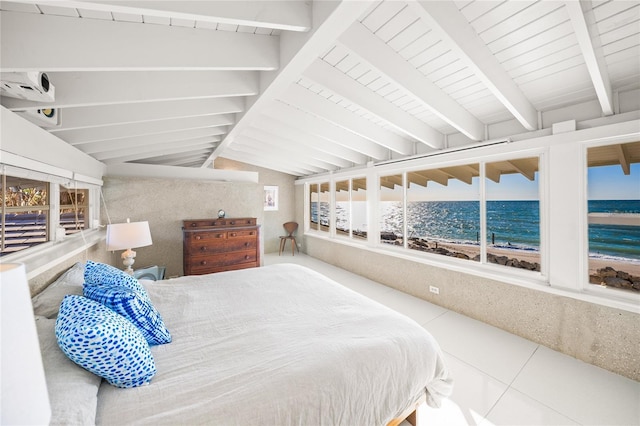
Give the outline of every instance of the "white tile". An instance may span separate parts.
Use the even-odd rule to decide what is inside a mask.
[[[453,393],[449,399],[444,400],[441,408],[434,408],[422,405],[418,413],[420,426],[435,425],[478,425],[508,388],[507,384],[503,383],[458,359],[450,354],[445,353],[446,361],[454,380]]]
[[[501,398],[486,418],[479,426],[514,426],[518,425],[541,426],[553,426],[578,425],[580,424],[518,391],[510,388]]]
[[[513,383],[512,387],[547,406],[584,425],[640,425],[640,383],[597,367],[544,347],[540,347]]]
[[[443,350],[503,382],[508,384],[512,382],[515,377],[535,351],[537,344],[492,326],[450,311],[426,324],[425,328],[436,338]]]

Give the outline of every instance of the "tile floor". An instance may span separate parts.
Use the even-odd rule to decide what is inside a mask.
[[[403,313],[424,326],[439,341],[455,379],[454,393],[439,409],[424,406],[419,409],[419,424],[432,426],[447,425],[622,425],[627,426],[640,425],[640,383],[580,361],[494,327],[456,313],[302,254],[280,256],[276,254],[265,254],[264,265],[287,262],[302,264],[326,275],[350,288]]]

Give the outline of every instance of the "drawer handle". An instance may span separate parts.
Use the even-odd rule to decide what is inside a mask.
[[[235,233],[230,233],[230,236],[234,237],[238,235]]]
[[[192,227],[196,227],[197,225],[197,223],[191,223],[190,226]]]
[[[217,233],[216,238],[223,238],[224,236],[224,234],[218,234]]]
[[[235,225],[235,221],[230,221],[231,226],[232,225]]]
[[[245,255],[244,259],[245,257],[245,260],[249,260],[250,258],[250,256],[249,255]]]
[[[250,243],[249,242],[245,242],[244,246],[245,244],[245,247],[249,247]]]
[[[198,235],[196,236],[195,237],[196,240],[200,240],[201,238],[202,237]]]
[[[206,262],[208,261],[204,260],[200,262],[201,265],[205,265],[208,263]]]
[[[202,251],[207,251],[207,247],[205,246],[203,246],[199,249]]]
[[[255,233],[254,231],[250,231],[250,234],[248,234],[252,236],[256,234]]]

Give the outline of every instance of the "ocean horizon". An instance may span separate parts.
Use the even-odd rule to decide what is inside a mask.
[[[408,238],[420,238],[430,241],[456,244],[479,245],[479,232],[480,228],[479,201],[419,201],[407,203],[407,220]],[[491,247],[534,252],[540,250],[539,201],[509,201],[487,201],[487,242]],[[640,227],[616,225],[593,225],[589,226],[589,257],[622,261],[640,262]],[[589,200],[588,205],[588,213],[629,213],[640,214],[640,200]],[[402,238],[402,204],[398,202],[381,202],[381,232],[391,232]],[[355,201],[352,205],[353,230],[367,232],[366,215],[366,203]],[[336,226],[340,229],[348,228],[349,204],[345,202],[338,202],[336,212]],[[320,223],[328,224],[328,205],[320,205]],[[312,206],[312,218],[317,220],[317,209]]]

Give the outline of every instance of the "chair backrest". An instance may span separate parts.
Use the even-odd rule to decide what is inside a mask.
[[[283,224],[283,226],[285,230],[288,234],[290,236],[296,231],[298,227],[298,223],[296,222],[287,222]]]

